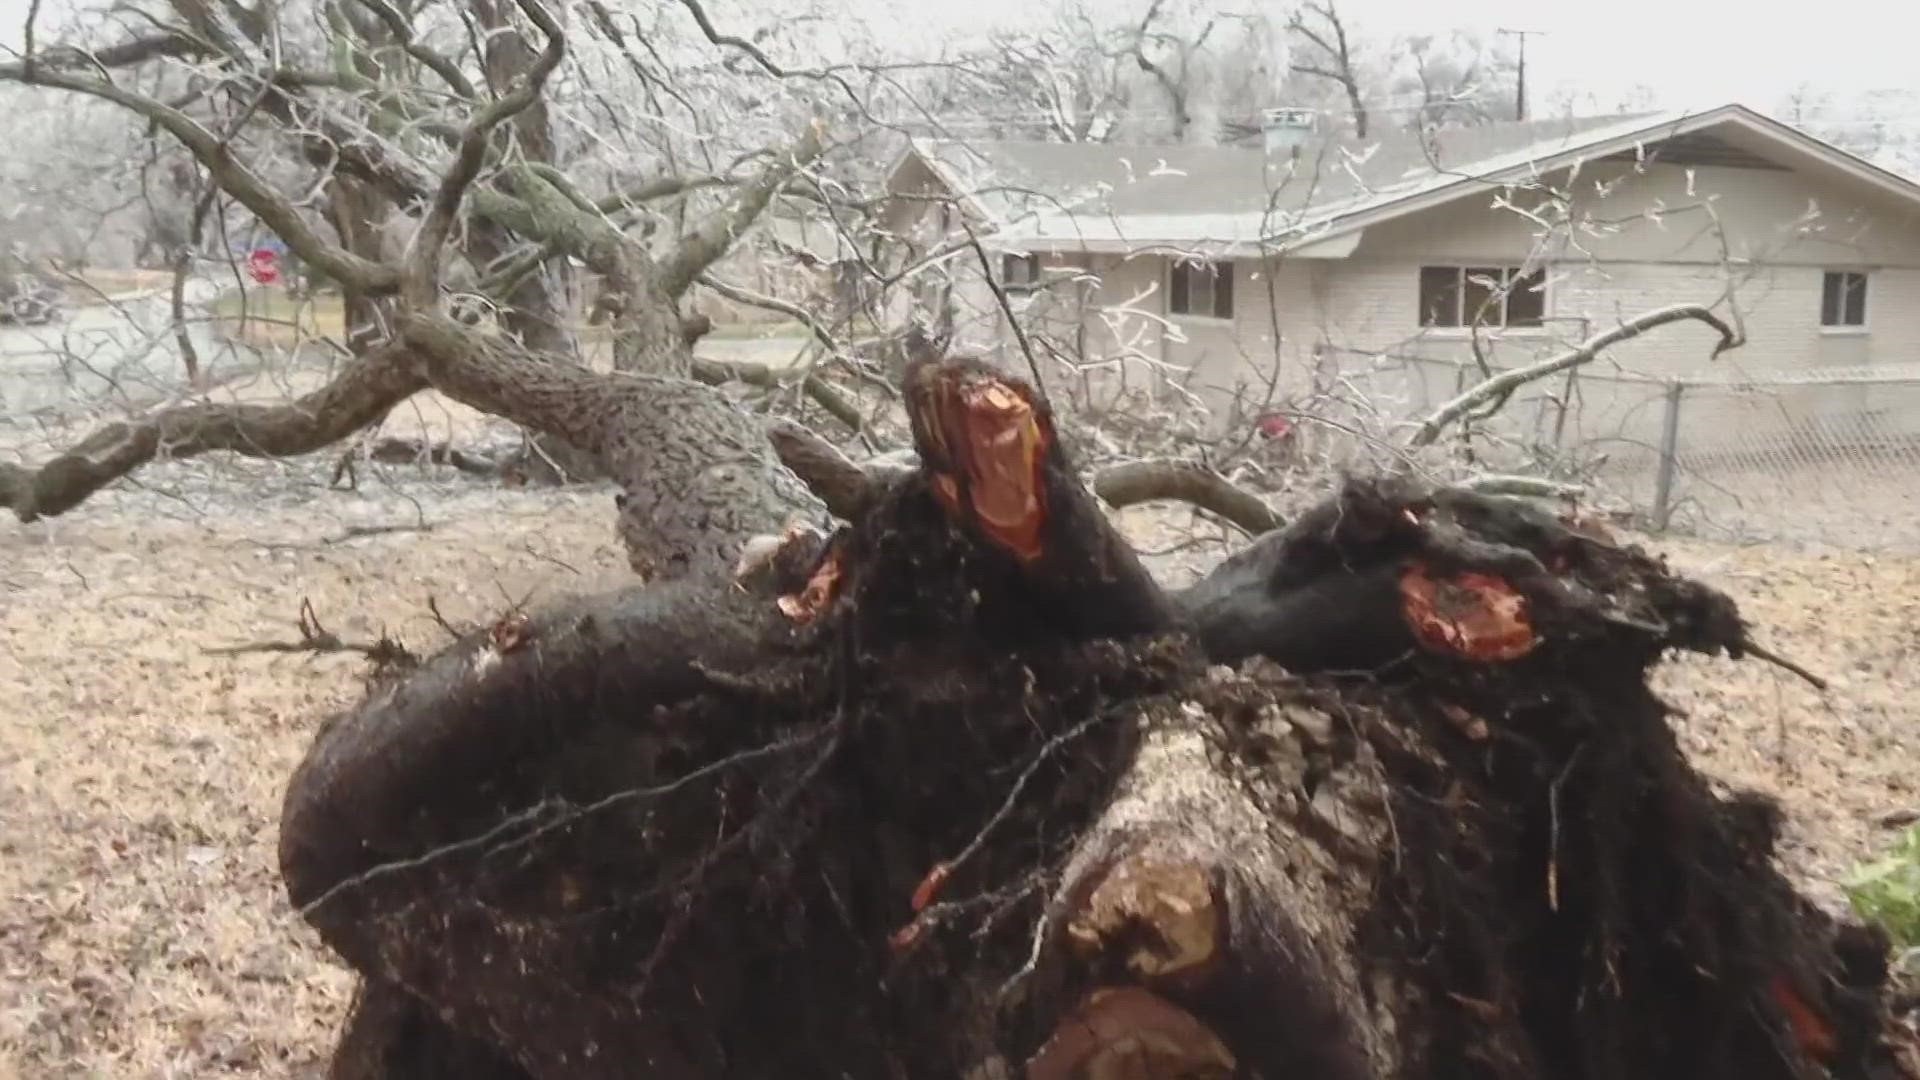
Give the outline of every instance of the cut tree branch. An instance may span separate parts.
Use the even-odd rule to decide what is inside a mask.
[[[1608,347],[1669,323],[1692,320],[1712,326],[1721,336],[1712,351],[1711,358],[1744,344],[1744,336],[1705,305],[1690,303],[1673,305],[1645,312],[1586,340],[1570,350],[1531,365],[1502,372],[1470,388],[1434,410],[1407,441],[1409,449],[1431,445],[1448,426],[1482,405],[1507,397],[1520,386],[1552,374],[1589,363]]]
[[[775,418],[767,425],[767,434],[783,464],[803,481],[822,501],[833,514],[845,520],[859,520],[887,485],[911,473],[912,466],[870,463],[864,466],[853,461],[824,438],[798,422],[784,418]]]

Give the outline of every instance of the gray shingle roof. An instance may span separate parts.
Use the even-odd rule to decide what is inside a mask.
[[[1693,114],[1655,113],[1497,123],[1432,133],[1397,132],[1363,142],[1347,137],[1310,139],[1293,154],[1238,147],[1137,146],[1006,141],[917,140],[914,147],[1003,226],[1007,241],[1110,234],[1144,241],[1247,243],[1390,202],[1469,176],[1503,172],[1568,151],[1662,125],[1667,115],[1677,124]]]

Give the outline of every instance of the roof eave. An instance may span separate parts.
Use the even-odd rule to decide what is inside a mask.
[[[1832,166],[1920,206],[1920,186],[1827,142],[1736,103],[1686,116],[1678,120],[1661,120],[1629,133],[1565,149],[1503,170],[1482,174],[1468,172],[1443,185],[1358,211],[1343,214],[1338,211],[1300,223],[1302,228],[1312,230],[1311,239],[1282,243],[1282,248],[1318,242],[1443,205],[1486,189],[1489,184],[1505,184],[1632,148],[1655,138],[1671,138],[1729,122],[1818,158]]]
[[[910,137],[907,146],[887,171],[883,188],[893,194],[899,173],[909,160],[918,160],[945,187],[962,209],[977,221],[991,228],[1000,228],[1006,223],[973,193],[965,189],[957,176],[934,154],[927,152],[919,139]]]
[[[1265,253],[1258,242],[1200,237],[1143,237],[1118,238],[1042,237],[1000,237],[990,246],[995,250],[1012,252],[1061,254],[1065,253],[1131,255],[1156,255],[1238,259],[1257,257]]]

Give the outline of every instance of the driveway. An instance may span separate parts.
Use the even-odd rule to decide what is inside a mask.
[[[7,424],[64,419],[110,404],[136,408],[174,396],[186,388],[185,370],[173,332],[167,295],[162,290],[117,297],[112,302],[69,309],[59,321],[39,326],[0,325],[0,421]],[[190,326],[190,337],[204,365],[231,368],[237,357],[251,367],[258,357],[217,338],[203,321]],[[212,282],[189,282],[189,312],[198,312],[218,291]]]
[[[756,337],[727,337],[707,336],[696,343],[695,350],[698,355],[716,360],[762,364],[775,369],[787,368],[796,361],[810,342],[810,338],[798,336]]]

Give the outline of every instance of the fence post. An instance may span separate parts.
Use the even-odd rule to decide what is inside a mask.
[[[1564,449],[1564,431],[1572,401],[1578,389],[1578,377],[1581,365],[1575,365],[1567,368],[1567,376],[1561,393],[1558,412],[1554,427],[1553,444],[1556,450]]]
[[[1664,532],[1668,526],[1671,513],[1672,486],[1677,464],[1677,447],[1679,431],[1679,416],[1684,384],[1677,380],[1668,383],[1665,396],[1665,406],[1652,514],[1654,532]]]

